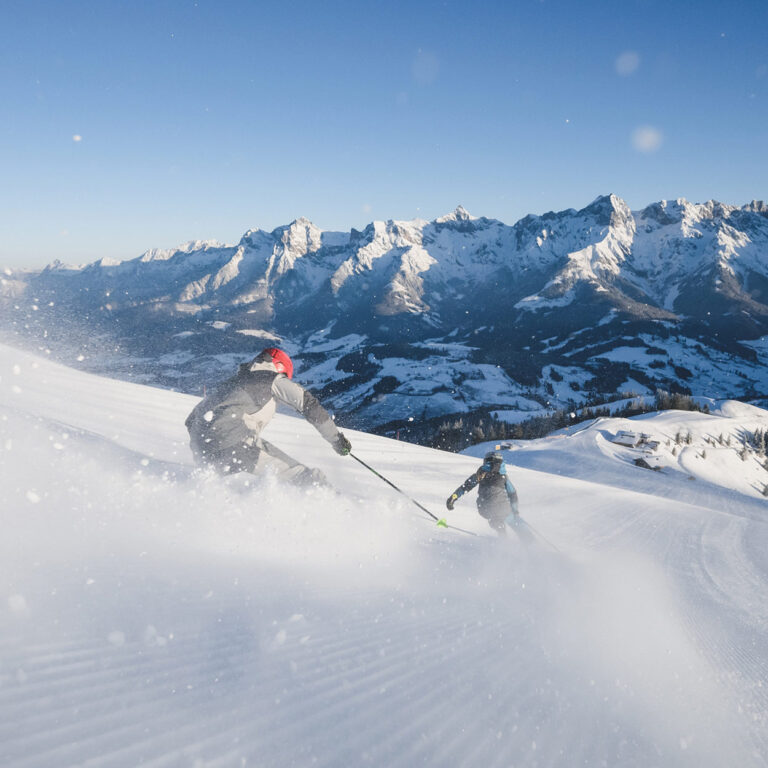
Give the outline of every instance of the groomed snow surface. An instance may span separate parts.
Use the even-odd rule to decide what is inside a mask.
[[[462,499],[448,521],[478,532],[477,538],[441,529],[350,457],[338,457],[302,419],[281,414],[266,436],[291,454],[323,470],[344,495],[279,488],[270,478],[225,480],[192,471],[183,422],[195,398],[87,375],[8,347],[0,347],[0,764],[5,768],[68,766],[494,766],[766,766],[768,742],[768,504],[749,483],[759,483],[759,467],[744,481],[729,457],[686,460],[663,445],[664,468],[659,473],[637,467],[608,437],[628,424],[638,431],[719,435],[722,426],[768,424],[766,412],[729,403],[720,416],[670,413],[628,422],[606,419],[579,432],[507,451],[523,514],[541,537],[533,545],[497,541],[474,509],[474,494]],[[445,498],[476,468],[478,460],[351,432],[354,452],[440,515]]]

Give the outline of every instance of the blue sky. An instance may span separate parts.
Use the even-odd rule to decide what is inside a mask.
[[[599,194],[616,192],[635,209],[663,198],[716,199],[736,205],[768,196],[768,3],[526,0],[503,2],[246,2],[205,0],[50,2],[0,0],[0,266],[40,266],[57,258],[71,262],[134,257],[150,247],[168,247],[202,237],[235,243],[247,228],[271,229],[304,215],[323,229],[361,228],[373,219],[435,218],[462,204],[472,213],[513,223],[524,215],[586,205]]]

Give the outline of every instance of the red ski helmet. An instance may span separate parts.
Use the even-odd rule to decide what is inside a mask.
[[[293,364],[289,356],[283,351],[277,348],[265,348],[258,356],[259,359],[270,359],[280,373],[285,373],[290,380],[293,375]]]

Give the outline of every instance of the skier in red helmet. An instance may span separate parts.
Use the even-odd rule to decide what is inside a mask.
[[[222,474],[273,471],[280,477],[300,486],[328,485],[324,475],[320,470],[307,468],[259,436],[273,416],[278,402],[291,406],[305,417],[332,446],[339,455],[348,455],[351,449],[351,443],[336,427],[328,413],[313,395],[292,380],[294,364],[285,352],[276,348],[266,348],[250,362],[241,365],[237,374],[221,383],[196,406],[186,420],[192,452],[199,463],[212,466]]]

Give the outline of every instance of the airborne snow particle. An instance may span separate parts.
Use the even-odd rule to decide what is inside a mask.
[[[78,143],[82,141],[82,136],[78,134],[76,134],[72,136],[72,138],[73,142]]]
[[[26,493],[26,497],[29,502],[35,504],[40,502],[40,496],[36,492],[32,490],[28,490]]]
[[[25,613],[28,607],[25,598],[19,594],[14,594],[9,597],[7,602],[9,607],[12,612],[18,614]]]
[[[638,69],[640,61],[639,55],[633,51],[625,51],[615,60],[615,69],[618,74],[623,76],[627,76],[634,73]]]
[[[148,625],[143,634],[144,643],[149,646],[165,646],[167,643],[167,638],[160,636],[156,628],[152,625]]]
[[[429,85],[436,80],[439,72],[440,66],[439,62],[436,56],[430,52],[424,51],[420,49],[415,58],[412,67],[413,76],[416,82],[420,85]]]
[[[663,137],[661,132],[656,128],[652,126],[640,126],[632,133],[632,144],[636,150],[646,153],[651,153],[657,151],[663,142]]]
[[[120,631],[113,631],[108,635],[107,639],[109,643],[117,647],[121,646],[125,644],[125,634]]]

